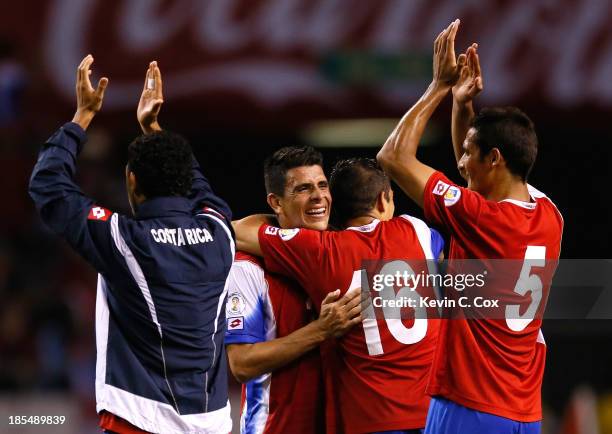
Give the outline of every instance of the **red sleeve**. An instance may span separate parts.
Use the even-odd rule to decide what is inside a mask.
[[[426,184],[424,192],[424,213],[427,220],[433,224],[438,225],[446,229],[450,234],[459,234],[466,231],[466,229],[477,227],[483,208],[486,204],[486,201],[480,194],[468,189],[457,185],[451,181],[442,172],[435,172],[431,176]]]
[[[259,230],[258,236],[266,267],[268,271],[284,275],[296,280],[313,300],[320,300],[320,294],[312,294],[313,282],[313,276],[317,275],[317,270],[320,266],[323,247],[323,232],[306,229],[281,229],[277,227],[266,225],[262,225]]]

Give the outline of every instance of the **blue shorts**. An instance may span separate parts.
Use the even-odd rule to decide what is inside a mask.
[[[516,421],[506,418],[470,409],[458,404],[440,397],[435,397],[431,399],[424,434],[431,434],[540,434],[541,430],[541,421],[528,423]]]

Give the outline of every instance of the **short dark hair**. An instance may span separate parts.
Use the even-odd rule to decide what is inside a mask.
[[[164,196],[187,196],[191,190],[192,182],[192,150],[187,140],[177,134],[165,130],[150,134],[142,135],[133,140],[128,149],[128,169],[136,175],[138,192],[149,198]]]
[[[317,165],[323,167],[323,158],[321,153],[310,146],[305,146],[301,147],[284,147],[276,151],[264,161],[264,177],[266,192],[275,194],[279,196],[283,196],[286,183],[286,175],[289,170],[297,167]]]
[[[480,150],[481,158],[488,154],[492,148],[498,148],[503,157],[510,172],[520,177],[525,183],[535,162],[538,149],[538,140],[533,123],[527,115],[516,107],[501,107],[499,108],[483,108],[473,120],[471,126],[476,129],[475,142]]]
[[[377,198],[381,192],[389,192],[391,188],[389,178],[373,158],[351,158],[338,161],[332,170],[330,178],[330,191],[334,202],[331,215],[332,226],[345,229],[347,220],[366,214],[374,208]]]

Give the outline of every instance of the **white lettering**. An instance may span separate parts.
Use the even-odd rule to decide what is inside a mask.
[[[175,234],[176,236],[176,229],[167,229],[169,236],[168,238],[170,243],[174,244],[174,245],[178,244],[176,242]]]
[[[155,242],[166,244],[172,244],[176,246],[193,245],[201,243],[205,243],[214,241],[213,237],[207,229],[199,228],[162,228],[158,229],[151,229],[151,234]],[[187,243],[185,240],[186,237]]]
[[[183,232],[181,228],[177,228],[177,236],[178,234],[177,242],[177,246],[180,246],[185,245],[185,240],[183,234]]]
[[[194,230],[192,229],[187,229],[185,230],[189,244],[192,245],[197,243],[197,241],[194,234]]]

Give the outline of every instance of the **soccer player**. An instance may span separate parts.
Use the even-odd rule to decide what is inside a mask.
[[[411,261],[414,273],[427,272],[426,259],[431,260],[438,257],[441,246],[439,238],[421,220],[405,215],[394,218],[393,192],[388,178],[377,166],[375,161],[366,159],[353,159],[337,163],[330,181],[336,219],[346,230],[336,232],[301,229],[284,230],[265,224],[260,216],[252,216],[234,223],[239,247],[263,257],[268,270],[296,278],[317,306],[328,292],[337,288],[344,292],[362,286],[362,276],[373,273],[391,273],[406,266],[407,262],[395,260]],[[425,389],[438,332],[438,320],[428,320],[424,312],[411,318],[402,318],[399,309],[380,309],[369,306],[370,314],[339,341],[339,366],[333,366],[333,389],[340,414],[339,426],[345,433],[368,433],[398,430],[402,432],[419,432],[424,427],[429,401]],[[386,288],[387,296],[394,300],[411,294],[417,300],[425,288],[412,292],[405,287],[396,294],[396,286]],[[380,261],[393,261],[380,267]],[[372,260],[376,263],[368,265],[367,260]]]
[[[55,232],[61,236],[99,272],[96,308],[96,338],[97,344],[96,389],[97,410],[101,416],[100,426],[108,432],[129,433],[182,433],[187,432],[226,433],[231,430],[230,406],[228,401],[226,356],[223,342],[225,330],[225,281],[234,258],[234,243],[230,225],[231,213],[225,202],[214,194],[199,167],[186,140],[176,134],[158,131],[156,116],[161,104],[161,76],[155,63],[150,65],[138,112],[143,129],[148,134],[137,137],[129,146],[125,176],[127,193],[134,217],[123,216],[102,207],[84,195],[74,181],[77,157],[86,141],[86,129],[101,107],[108,79],[103,77],[95,90],[89,78],[93,56],[87,55],[78,67],[76,84],[77,108],[73,120],[60,128],[43,146],[32,174],[29,190],[43,221]]]
[[[527,116],[516,108],[484,109],[472,119],[471,100],[483,87],[475,44],[456,60],[453,41],[460,23],[457,19],[439,34],[434,43],[433,80],[426,92],[401,120],[376,157],[386,171],[413,200],[424,208],[426,219],[446,229],[451,234],[450,261],[468,259],[509,259],[523,264],[516,271],[511,288],[528,303],[535,303],[538,287],[547,286],[546,276],[552,274],[550,264],[559,258],[563,222],[560,213],[546,196],[526,183],[535,160],[538,146],[533,124]],[[458,319],[443,321],[428,389],[433,397],[427,422],[426,433],[444,434],[465,433],[536,433],[540,431],[541,409],[541,387],[546,350],[539,317],[519,318],[510,316],[506,318]],[[455,184],[443,174],[420,162],[416,156],[418,144],[430,117],[454,84],[453,135],[459,171],[467,181],[467,189]],[[487,289],[492,292],[500,289],[491,284]],[[532,301],[526,295],[530,290],[533,294]]]
[[[244,384],[241,423],[241,433],[277,433],[314,434],[325,432],[322,369],[318,346],[328,338],[340,336],[360,320],[361,304],[358,290],[351,297],[346,295],[340,298],[340,290],[326,295],[317,320],[310,299],[295,282],[281,275],[269,272],[261,259],[243,252],[238,252],[228,278],[227,324],[226,343],[230,368],[235,377]],[[268,202],[275,214],[281,228],[302,227],[320,231],[327,228],[332,199],[322,165],[322,155],[311,147],[288,147],[278,150],[265,160],[264,175]]]

